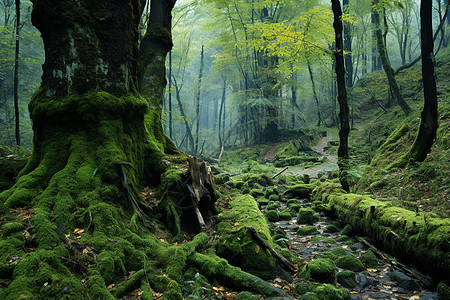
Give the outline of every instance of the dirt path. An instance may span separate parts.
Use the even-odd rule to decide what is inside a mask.
[[[337,162],[337,158],[336,154],[331,154],[324,151],[324,147],[326,147],[329,141],[333,140],[333,136],[328,135],[319,140],[317,145],[312,148],[315,151],[321,155],[320,159],[326,157],[326,161],[323,163],[314,167],[305,169],[299,166],[292,166],[284,173],[292,175],[302,175],[307,174],[312,177],[316,177],[320,173],[325,173],[331,171],[338,170]]]

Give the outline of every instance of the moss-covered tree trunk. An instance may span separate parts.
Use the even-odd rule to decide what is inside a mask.
[[[348,152],[348,137],[350,129],[349,126],[349,109],[347,99],[347,94],[345,82],[345,69],[344,65],[343,42],[342,31],[343,33],[342,14],[342,9],[338,0],[332,0],[332,8],[334,16],[334,21],[333,26],[335,31],[336,49],[335,53],[336,69],[336,77],[338,89],[339,115],[340,127],[339,132],[340,142],[338,150],[338,162],[340,173],[340,182],[345,191],[349,191],[349,187],[346,174],[346,171],[348,167],[348,161],[349,157]]]

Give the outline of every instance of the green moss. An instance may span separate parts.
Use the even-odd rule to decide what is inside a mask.
[[[251,189],[249,193],[252,197],[257,198],[258,198],[264,195],[264,192],[262,190],[258,189]]]
[[[264,197],[269,199],[270,196],[276,194],[278,194],[277,190],[276,190],[272,187],[270,186],[266,188],[265,192]]]
[[[324,284],[319,286],[314,290],[314,292],[319,300],[349,300],[351,299],[350,294],[348,291],[342,288],[338,288],[332,285],[328,284]]]
[[[199,268],[200,272],[208,277],[215,278],[224,284],[236,287],[269,296],[282,296],[283,293],[268,283],[248,273],[244,272],[239,268],[229,265],[226,260],[216,257],[203,255],[199,253],[195,253],[189,259]]]
[[[308,224],[312,225],[314,222],[316,218],[315,217],[315,213],[316,213],[313,209],[309,208],[301,208],[298,213],[297,219],[297,223],[300,224]]]
[[[362,255],[361,260],[368,268],[377,268],[378,266],[378,261],[374,253],[369,249]]]
[[[298,228],[297,233],[299,235],[312,235],[319,234],[319,232],[315,226],[303,226]]]
[[[277,211],[275,210],[268,210],[265,212],[265,216],[269,222],[276,222],[280,220],[280,217]]]
[[[414,290],[417,291],[421,290],[421,288],[418,281],[408,276],[401,272],[397,271],[393,271],[388,273],[388,277],[389,277],[391,281],[397,282],[399,286],[407,290],[412,291]]]
[[[241,293],[237,294],[235,299],[238,300],[256,300],[260,299],[256,296],[251,294],[250,292],[245,291],[243,292],[239,292]]]
[[[355,256],[351,255],[345,255],[347,256],[342,256],[338,258],[335,262],[338,267],[356,272],[360,272],[364,270],[366,270],[365,269],[362,263]]]
[[[279,195],[275,194],[272,194],[271,196],[270,194],[269,201],[275,201],[273,202],[278,201],[280,200],[280,199]]]
[[[356,287],[357,287],[356,278],[356,274],[350,271],[341,271],[336,275],[336,279],[338,283],[339,283],[344,287],[352,289]]]
[[[274,203],[267,205],[265,208],[266,211],[273,210],[278,210],[276,209],[281,207],[281,204],[279,203]]]
[[[352,225],[348,224],[347,223],[341,231],[341,235],[345,235],[350,236],[354,234],[354,231]]]
[[[295,198],[297,199],[301,199],[310,198],[312,191],[316,188],[316,184],[300,184],[290,187],[283,193],[283,197],[289,199]]]
[[[284,220],[287,221],[292,219],[293,215],[295,216],[295,214],[293,214],[290,210],[286,210],[284,211],[283,211],[278,214],[280,219],[280,220]]]
[[[328,225],[324,230],[324,233],[335,233],[340,232],[340,229],[334,225],[332,224]]]
[[[437,287],[437,292],[442,299],[450,299],[450,287],[443,282],[440,282]]]
[[[391,202],[374,199],[366,195],[348,194],[337,192],[329,193],[325,191],[328,187],[320,187],[314,195],[314,198],[320,198],[323,202],[328,203],[336,215],[345,222],[351,224],[354,229],[367,235],[390,251],[412,258],[418,263],[427,268],[431,268],[436,272],[444,274],[449,271],[450,257],[448,254],[448,245],[442,241],[450,240],[450,224],[448,220],[434,217],[423,213],[417,214],[414,212],[401,208],[392,206]]]
[[[251,226],[255,228],[259,235],[271,245],[273,245],[273,241],[268,226],[267,222],[260,210],[254,198],[248,195],[234,195],[229,203],[233,209],[228,211],[224,211],[217,228],[218,233],[220,237],[217,243],[217,254],[225,258],[231,263],[243,268],[246,271],[264,278],[272,278],[276,274],[275,270],[276,268],[274,259],[270,253],[266,249],[262,249],[252,238],[245,227]]]
[[[305,280],[312,280],[324,283],[330,283],[334,282],[334,275],[335,269],[332,260],[318,258],[310,262],[303,267],[300,276]]]

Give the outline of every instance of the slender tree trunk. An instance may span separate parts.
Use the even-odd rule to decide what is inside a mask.
[[[16,42],[15,53],[14,76],[14,99],[15,121],[15,133],[17,147],[21,145],[20,138],[20,123],[19,100],[18,92],[19,86],[18,77],[19,61],[19,57],[20,35],[20,0],[15,0],[16,8],[16,27],[15,38]]]
[[[434,62],[434,47],[432,25],[432,6],[431,1],[426,0],[422,0],[420,5],[421,25],[421,40],[422,62],[422,71],[424,91],[424,104],[419,129],[415,140],[409,151],[409,156],[416,161],[420,162],[424,161],[431,148],[435,138],[438,125],[438,110],[436,84]]]
[[[195,148],[195,153],[199,152],[198,151],[199,132],[200,122],[200,103],[201,85],[203,73],[203,69],[204,51],[204,46],[202,45],[200,61],[200,65],[199,72],[197,90],[195,105],[196,105],[196,127]]]
[[[345,71],[343,49],[343,43],[342,34],[343,30],[342,19],[342,12],[339,0],[331,0],[334,17],[333,27],[335,31],[336,49],[335,53],[337,82],[338,88],[338,99],[340,110],[339,114],[340,126],[339,134],[340,140],[340,144],[338,150],[338,162],[340,173],[340,181],[344,190],[349,191],[349,185],[347,180],[346,171],[348,168],[349,159],[348,150],[349,120],[349,109],[347,101],[347,94],[345,82]]]
[[[311,66],[309,59],[307,59],[307,64],[312,86],[313,94],[316,103],[317,109],[317,115],[318,119],[317,126],[321,126],[322,122],[321,112],[320,109],[320,105],[316,90],[315,83]]]
[[[394,97],[396,100],[397,104],[399,104],[404,113],[407,115],[411,112],[411,109],[405,101],[402,96],[399,87],[395,78],[394,71],[390,64],[388,56],[386,47],[384,41],[383,35],[380,22],[379,9],[375,12],[374,23],[376,27],[375,29],[377,44],[378,52],[380,56],[382,65],[388,79],[389,85]],[[375,10],[379,4],[379,0],[373,0],[374,8]]]
[[[219,113],[218,128],[219,146],[219,152],[222,147],[223,147],[222,132],[222,116],[224,112],[225,108],[226,92],[226,81],[224,78],[223,84],[222,95]]]
[[[347,87],[352,87],[353,85],[353,71],[352,52],[351,54],[352,48],[352,41],[351,26],[350,22],[346,21],[344,21],[344,25],[343,29],[344,35],[344,47],[345,55],[344,60],[345,58],[346,77],[346,81]],[[349,14],[349,0],[343,0],[343,5],[344,13]]]
[[[169,120],[169,138],[172,139],[173,139],[173,129],[172,110],[172,51],[170,51],[169,54],[169,70],[168,77],[169,81],[168,92],[168,100]]]
[[[193,137],[191,128],[187,119],[187,115],[185,113],[182,102],[181,101],[180,92],[181,88],[179,87],[175,78],[176,77],[173,77],[173,81],[176,93],[176,97],[178,104],[181,116],[183,117],[184,122],[188,139],[187,146],[186,148],[189,149],[192,154],[195,152],[195,146],[194,139]]]

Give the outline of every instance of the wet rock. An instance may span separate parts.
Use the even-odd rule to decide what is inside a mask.
[[[317,259],[310,262],[304,266],[301,272],[301,277],[306,280],[312,280],[323,283],[334,283],[334,276],[335,270],[334,265],[332,261],[328,259]]]
[[[303,227],[299,227],[297,231],[297,234],[300,235],[312,235],[319,234],[319,232],[315,226],[305,226]]]
[[[365,269],[362,263],[355,256],[351,255],[345,255],[347,256],[342,256],[338,258],[335,262],[338,267],[356,272],[360,272],[364,270],[366,270]]]
[[[418,281],[399,271],[388,272],[388,277],[393,281],[397,282],[399,286],[407,290],[411,291],[416,290],[416,291],[421,290],[421,288],[418,282]]]
[[[361,289],[364,289],[369,287],[373,285],[378,283],[378,281],[372,278],[368,277],[363,274],[359,273],[360,274],[356,274],[356,281]]]
[[[357,242],[350,246],[351,249],[355,251],[358,250],[365,248],[363,247],[365,246],[361,243]]]
[[[356,281],[356,274],[350,271],[342,271],[337,274],[336,277],[337,282],[341,284],[343,287],[350,288],[350,289],[354,288],[358,285]]]
[[[301,208],[299,211],[297,219],[297,223],[300,224],[311,224],[311,226],[314,222],[315,218],[314,216],[316,212],[313,209],[309,208]]]

